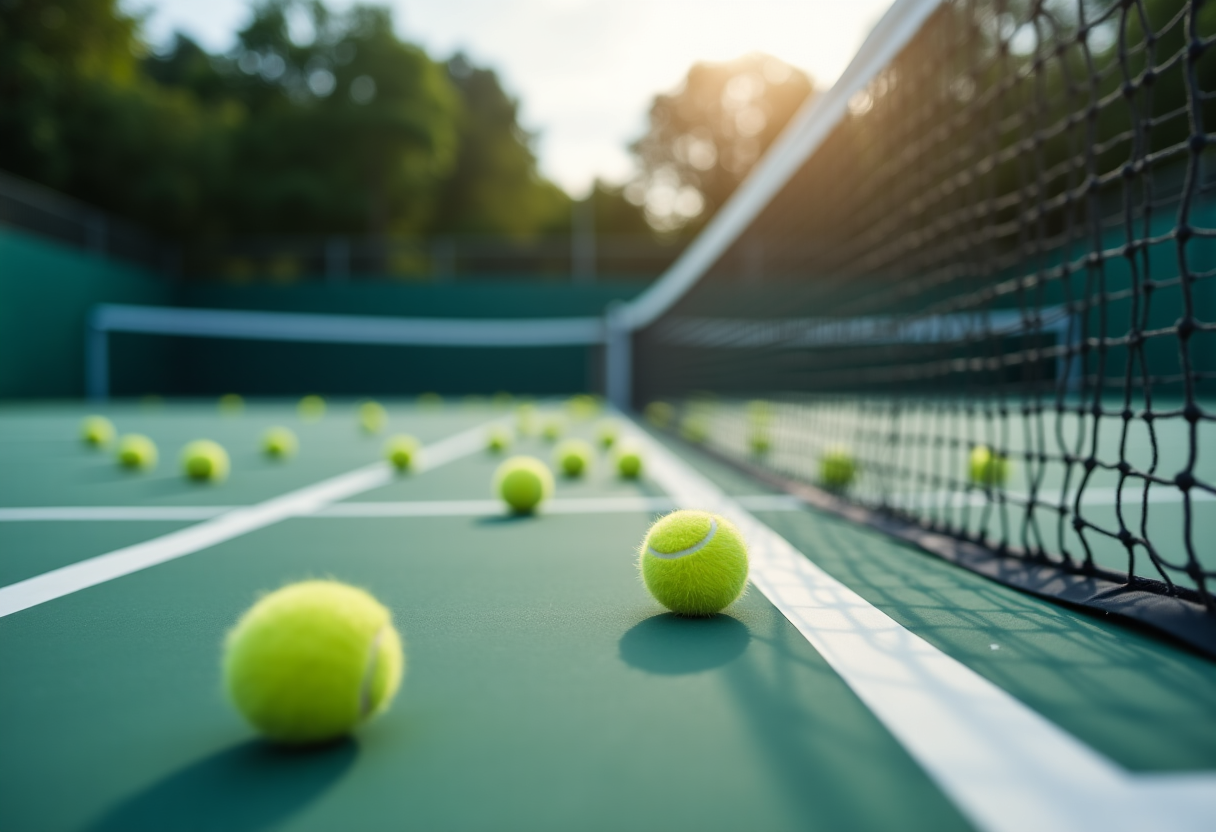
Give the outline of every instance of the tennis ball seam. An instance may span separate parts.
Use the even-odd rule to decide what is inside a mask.
[[[710,517],[710,527],[705,536],[698,542],[684,549],[668,553],[658,551],[651,545],[647,546],[648,554],[664,560],[674,560],[694,554],[709,545],[717,533],[718,525],[716,517]]]
[[[374,709],[371,699],[372,693],[371,689],[375,676],[379,654],[380,645],[385,632],[385,625],[381,624],[371,641],[368,659],[360,688],[359,700],[360,704],[360,718],[366,718]]]

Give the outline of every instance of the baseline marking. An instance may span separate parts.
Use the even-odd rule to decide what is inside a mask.
[[[389,463],[378,462],[252,506],[237,508],[193,526],[61,568],[0,588],[0,617],[187,555],[294,516],[312,513],[331,503],[389,483],[394,475]],[[437,467],[483,449],[486,426],[481,425],[423,448],[421,471]]]
[[[1138,775],[1127,772],[974,671],[917,636],[823,570],[634,423],[628,433],[646,449],[649,474],[679,505],[722,513],[735,521],[750,546],[752,583],[783,613],[960,809],[983,831],[1006,832],[1099,829],[1109,832],[1146,829],[1207,830],[1216,811],[1216,773]]]

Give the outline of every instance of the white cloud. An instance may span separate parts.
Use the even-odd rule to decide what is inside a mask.
[[[538,148],[543,172],[573,193],[582,193],[596,176],[618,182],[629,176],[631,164],[626,147],[643,130],[647,108],[654,95],[677,85],[694,62],[729,60],[754,51],[768,52],[810,73],[822,85],[836,79],[890,0],[443,0],[391,0],[402,36],[423,44],[438,59],[462,49],[477,63],[497,69],[508,91],[521,100],[523,126],[539,134]],[[149,9],[148,30],[154,42],[165,42],[175,28],[184,29],[212,50],[230,47],[233,33],[249,18],[245,0],[129,0],[128,7]],[[350,2],[332,2],[339,9]]]

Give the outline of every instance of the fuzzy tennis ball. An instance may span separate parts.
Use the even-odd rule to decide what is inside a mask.
[[[969,456],[969,473],[972,482],[984,486],[991,486],[1002,485],[1007,481],[1010,467],[1009,461],[1006,456],[993,452],[989,447],[981,445],[974,447]]]
[[[654,401],[647,405],[644,412],[647,420],[655,427],[661,429],[665,429],[670,426],[675,416],[674,407],[668,403],[661,401]]]
[[[570,439],[562,442],[555,451],[559,467],[566,477],[575,478],[580,477],[588,471],[591,466],[594,452],[590,444],[580,439]]]
[[[95,447],[104,447],[114,440],[116,432],[114,425],[108,418],[98,415],[92,415],[85,418],[81,424],[81,436],[84,442]]]
[[[638,449],[631,447],[620,447],[616,455],[616,465],[619,475],[626,479],[635,479],[640,476],[643,466],[642,456]]]
[[[771,440],[769,436],[768,431],[761,427],[754,427],[749,436],[749,445],[753,453],[757,455],[762,455],[768,452],[771,447]]]
[[[842,490],[850,485],[856,477],[857,466],[852,454],[848,447],[843,445],[834,445],[827,448],[820,460],[820,483],[831,490]]]
[[[685,416],[680,425],[680,435],[688,442],[698,444],[705,442],[709,436],[709,425],[708,420],[703,414],[692,413]]]
[[[599,401],[593,396],[586,394],[578,394],[570,398],[566,405],[567,409],[571,416],[576,421],[584,421],[593,417],[599,410]]]
[[[298,440],[295,433],[286,427],[276,426],[268,429],[264,434],[262,440],[262,449],[267,456],[278,459],[284,459],[295,455],[298,450]]]
[[[300,418],[305,421],[317,421],[324,417],[326,406],[326,402],[321,396],[315,395],[307,395],[302,398],[298,404],[297,408]]]
[[[384,428],[388,418],[386,409],[376,401],[368,401],[361,404],[358,409],[358,420],[363,431],[370,434],[380,433]]]
[[[415,437],[407,435],[396,435],[389,439],[385,447],[385,458],[400,472],[406,472],[416,467],[419,460],[421,445]]]
[[[150,470],[156,466],[158,459],[157,447],[149,437],[138,434],[129,434],[124,436],[118,441],[117,458],[120,465],[126,468],[136,470]]]
[[[521,436],[531,436],[535,434],[537,430],[537,414],[536,407],[529,403],[524,403],[519,405],[516,411],[517,428],[518,432]]]
[[[550,415],[545,420],[541,429],[541,435],[546,441],[555,442],[564,433],[565,427],[564,423],[560,416],[554,415]]]
[[[497,470],[494,477],[494,492],[504,500],[514,513],[521,514],[532,513],[554,491],[554,481],[551,471],[541,460],[526,456],[517,456],[504,461]]]
[[[612,447],[616,442],[619,436],[619,426],[615,420],[606,419],[598,423],[596,431],[597,439],[602,448],[608,449]]]
[[[185,474],[193,480],[217,482],[224,480],[228,475],[230,467],[229,458],[224,448],[214,441],[202,439],[188,443],[182,451],[182,462]]]
[[[230,393],[221,396],[218,403],[221,413],[227,415],[239,415],[244,409],[245,403],[243,398],[239,394]]]
[[[392,622],[391,613],[366,591],[334,581],[314,580],[293,584],[263,597],[242,616],[227,636],[223,661],[224,683],[233,705],[263,736],[276,743],[302,745],[330,741],[346,735],[363,722],[386,710],[400,686],[405,663],[402,641]]]
[[[494,453],[500,453],[505,451],[512,443],[513,438],[511,432],[506,428],[502,426],[494,426],[488,431],[487,438],[487,449]]]
[[[656,600],[675,613],[690,616],[708,616],[719,612],[742,595],[748,576],[748,556],[745,544],[738,530],[725,518],[702,511],[680,510],[660,518],[650,529],[640,547],[638,566],[644,583]]]

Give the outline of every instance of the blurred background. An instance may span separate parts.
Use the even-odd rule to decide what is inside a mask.
[[[484,2],[359,4],[287,0],[150,0],[0,0],[0,397],[76,396],[82,393],[82,334],[88,309],[105,302],[248,309],[445,317],[599,315],[609,302],[631,298],[663,271],[729,196],[800,105],[839,73],[887,2],[621,3],[569,0]],[[245,392],[412,392],[414,387],[477,391],[506,385],[478,379],[398,378],[385,391],[382,370],[352,384],[312,374],[336,350],[119,336],[111,360],[116,394],[206,394],[245,387]],[[584,346],[567,352],[572,369],[531,392],[558,392],[595,387],[597,358]],[[284,364],[309,365],[277,385],[260,378]],[[250,361],[258,368],[233,375],[223,365]],[[404,356],[390,349],[375,364]]]

